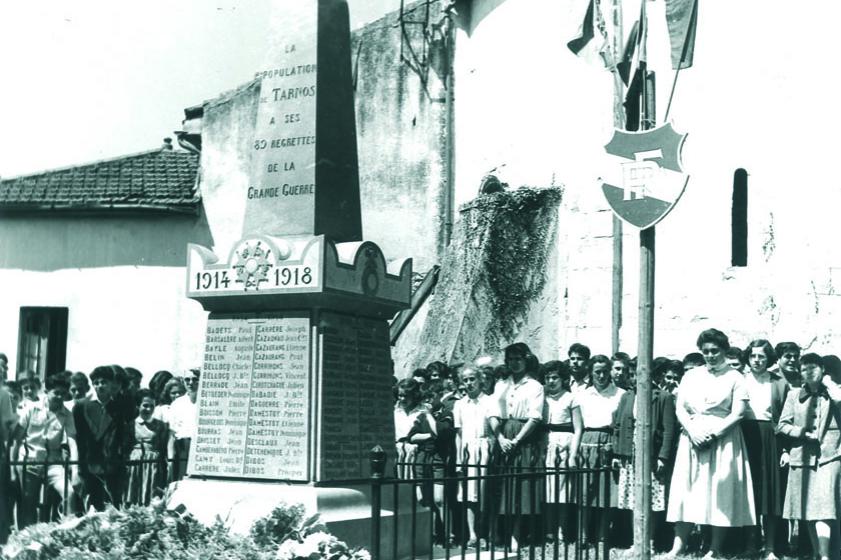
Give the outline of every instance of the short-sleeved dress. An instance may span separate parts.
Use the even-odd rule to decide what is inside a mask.
[[[126,489],[126,497],[124,503],[129,504],[148,505],[153,497],[161,495],[166,484],[166,457],[169,432],[168,424],[153,418],[146,422],[139,417],[134,422],[134,444],[129,457],[128,482]]]
[[[573,438],[572,414],[579,406],[571,391],[566,391],[557,397],[546,396],[545,417],[547,433],[546,467],[549,472],[546,482],[546,503],[566,503],[574,501],[574,489],[567,482],[566,474],[557,470],[569,467],[570,449]]]
[[[499,417],[498,406],[490,395],[481,394],[475,399],[465,396],[454,403],[453,411],[454,427],[461,430],[461,448],[456,450],[456,466],[461,467],[466,475],[467,479],[459,482],[457,501],[478,502],[485,499],[484,477],[488,476],[488,470],[494,448],[493,434],[489,424],[490,417]]]
[[[543,495],[542,483],[527,475],[541,471],[544,467],[543,443],[542,432],[538,427],[530,432],[511,453],[502,456],[499,467],[504,473],[516,475],[512,478],[506,478],[502,486],[499,508],[501,514],[531,514],[540,512]],[[529,419],[535,419],[542,423],[544,402],[544,388],[538,381],[526,375],[518,382],[514,382],[512,378],[506,378],[497,383],[493,397],[499,404],[502,424],[501,434],[508,439],[514,439]]]
[[[753,526],[756,522],[751,474],[748,463],[747,453],[741,429],[737,425],[702,449],[694,447],[685,431],[681,432],[675,459],[669,498],[667,520],[673,522],[680,521],[724,527]],[[686,372],[680,384],[677,408],[682,408],[691,415],[691,422],[714,430],[730,414],[734,402],[748,399],[742,375],[727,365],[714,372],[704,367],[696,367]]]
[[[397,477],[403,479],[410,479],[414,478],[414,469],[412,464],[416,461],[417,457],[418,445],[408,441],[408,438],[412,432],[417,430],[417,426],[420,422],[420,417],[428,411],[424,405],[420,404],[410,411],[406,412],[400,406],[396,406],[394,410],[395,432],[397,456],[396,468],[397,472]]]
[[[584,472],[581,477],[581,488],[577,489],[580,505],[601,508],[614,507],[618,488],[616,482],[609,472],[612,457],[611,446],[612,427],[615,421],[615,415],[625,391],[611,383],[600,390],[591,386],[575,394],[575,398],[580,407],[584,429],[579,450],[580,466],[585,469],[593,469],[594,472]]]

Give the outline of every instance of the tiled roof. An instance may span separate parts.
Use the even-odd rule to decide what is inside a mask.
[[[167,210],[182,212],[197,212],[200,198],[196,185],[199,157],[191,152],[160,149],[31,175],[0,180],[0,211],[27,210],[86,210],[134,209]]]

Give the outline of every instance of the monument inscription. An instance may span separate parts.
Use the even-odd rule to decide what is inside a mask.
[[[325,234],[335,241],[358,241],[362,239],[359,200],[358,166],[350,57],[350,37],[346,5],[343,0],[284,0],[284,24],[282,36],[272,50],[270,66],[256,71],[255,78],[260,80],[260,89],[246,198],[243,236],[255,234],[284,235]]]
[[[265,318],[242,316],[213,317],[208,320],[203,373],[198,399],[198,428],[195,448],[188,471],[192,475],[259,478],[283,480],[308,480],[310,469],[309,437],[310,367],[309,318],[298,315],[284,315]]]
[[[264,224],[276,222],[279,217],[286,222],[284,234],[311,233],[313,220],[315,188],[317,40],[317,3],[306,2],[290,13],[289,25],[277,50],[274,67],[257,72],[261,87],[253,146],[250,185],[247,190],[246,224]],[[272,233],[269,229],[259,233]]]
[[[368,461],[362,460],[374,446],[381,445],[387,449],[394,441],[392,409],[391,377],[392,371],[388,339],[388,324],[382,321],[336,313],[323,312],[320,319],[322,376],[321,415],[322,479],[337,479],[370,476]]]

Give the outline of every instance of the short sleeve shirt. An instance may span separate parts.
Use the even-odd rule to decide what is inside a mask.
[[[723,418],[729,415],[734,401],[744,401],[749,399],[745,384],[743,375],[731,368],[714,373],[709,371],[706,367],[696,367],[686,372],[680,384],[680,390],[679,403],[691,414],[698,414],[716,416]]]
[[[744,385],[749,398],[745,413],[745,419],[751,419],[768,421],[772,420],[772,380],[769,373],[765,373],[759,378],[749,371],[744,374]]]
[[[594,385],[576,395],[576,399],[580,405],[583,424],[585,428],[604,428],[613,425],[613,417],[619,405],[621,398],[625,391],[611,383],[600,392]]]
[[[19,423],[24,432],[23,446],[20,452],[20,459],[25,459],[31,461],[55,460],[61,458],[61,445],[69,438],[75,438],[76,434],[72,413],[62,405],[57,412],[50,411],[45,400],[29,406],[21,417]]]
[[[524,376],[520,381],[515,383],[510,376],[497,383],[493,397],[499,404],[500,410],[500,419],[532,419],[541,420],[543,416],[544,398],[544,389],[542,384],[528,376]]]
[[[544,418],[547,424],[553,425],[562,424],[568,424],[572,423],[572,412],[574,408],[579,408],[578,401],[571,391],[566,391],[558,397],[546,396],[545,401],[545,409]]]
[[[491,396],[481,394],[475,399],[465,396],[454,403],[453,411],[454,427],[462,429],[462,439],[467,440],[473,440],[492,436],[488,420],[492,417],[500,417],[499,408]]]

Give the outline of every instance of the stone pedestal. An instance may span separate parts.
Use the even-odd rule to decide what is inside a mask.
[[[312,512],[318,511],[333,533],[355,546],[370,546],[371,482],[369,451],[378,444],[384,448],[392,466],[394,455],[393,398],[388,319],[410,302],[411,260],[388,267],[380,249],[371,242],[333,243],[323,236],[253,237],[240,240],[224,261],[205,248],[190,245],[187,294],[210,311],[201,384],[198,396],[198,429],[188,467],[189,479],[175,485],[172,504],[183,503],[189,510],[211,522],[218,516],[242,532],[281,502],[302,503]],[[402,519],[397,525],[399,546],[411,546],[412,491],[408,487],[397,497]],[[392,547],[394,523],[392,486],[384,485],[381,547]],[[421,514],[415,544],[417,554],[429,549],[428,515]]]
[[[280,502],[303,504],[309,516],[317,512],[331,534],[353,546],[370,547],[372,531],[371,510],[371,484],[347,485],[339,488],[281,483],[265,483],[223,480],[208,480],[187,479],[173,484],[170,505],[174,507],[183,504],[202,523],[210,525],[219,517],[236,533],[247,535],[254,521],[269,514]],[[430,517],[427,508],[418,508],[414,516],[415,535],[413,544],[411,530],[413,519],[411,504],[411,487],[403,485],[399,491],[397,516],[393,510],[395,486],[385,484],[382,490],[382,503],[380,527],[381,558],[408,559],[429,553]],[[394,551],[395,542],[397,546],[396,557]]]

